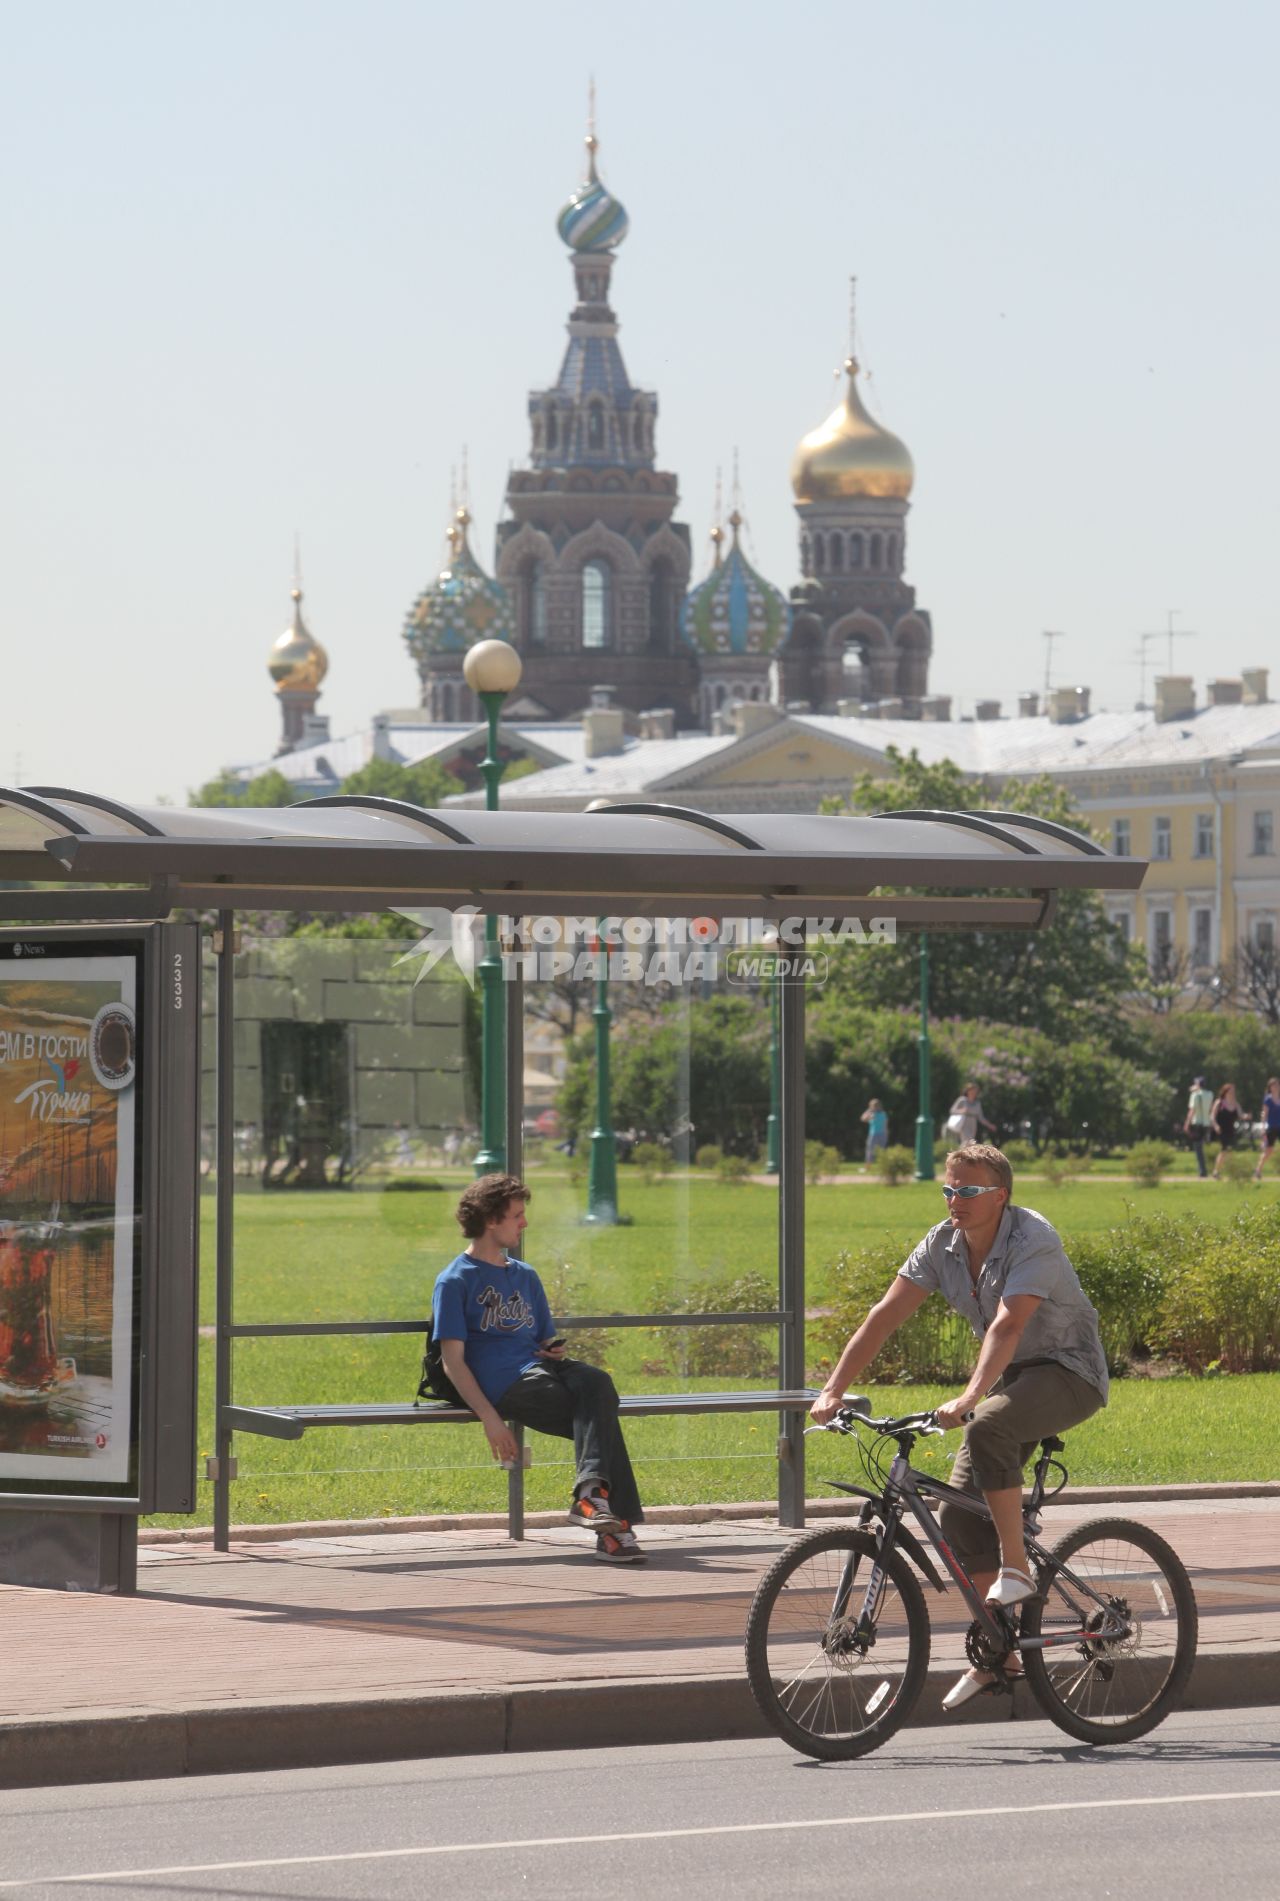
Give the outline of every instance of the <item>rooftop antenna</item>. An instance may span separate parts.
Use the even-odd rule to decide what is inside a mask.
[[[1044,694],[1047,703],[1051,688],[1052,655],[1054,642],[1065,637],[1062,631],[1045,631],[1041,634],[1045,644],[1045,655]]]
[[[1194,637],[1195,630],[1176,629],[1173,624],[1175,617],[1182,610],[1167,610],[1167,624],[1165,629],[1143,632],[1138,637],[1140,645],[1136,657],[1140,666],[1140,694],[1137,710],[1146,710],[1146,688],[1147,652],[1149,644],[1154,641],[1168,640],[1168,670],[1171,675],[1174,667],[1173,642],[1178,637]]]

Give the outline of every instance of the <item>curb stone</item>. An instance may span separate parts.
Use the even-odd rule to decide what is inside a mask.
[[[768,1736],[742,1672],[731,1675],[656,1678],[441,1695],[205,1707],[178,1714],[107,1715],[50,1722],[0,1721],[0,1789],[330,1766],[460,1755],[735,1740]],[[1280,1650],[1212,1654],[1200,1657],[1181,1707],[1193,1711],[1273,1705],[1280,1700]],[[1013,1701],[980,1697],[954,1718],[942,1715],[941,1700],[957,1674],[955,1664],[932,1667],[909,1727],[1041,1720],[1031,1695],[1020,1690]]]

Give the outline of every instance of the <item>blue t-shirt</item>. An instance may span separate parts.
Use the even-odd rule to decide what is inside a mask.
[[[878,1140],[887,1135],[888,1127],[887,1113],[883,1109],[872,1112],[868,1122],[868,1134],[873,1139]]]
[[[502,1267],[480,1261],[463,1252],[437,1277],[433,1294],[432,1329],[435,1339],[464,1341],[466,1365],[491,1404],[531,1365],[539,1364],[536,1350],[556,1332],[539,1275],[526,1264],[512,1257]]]

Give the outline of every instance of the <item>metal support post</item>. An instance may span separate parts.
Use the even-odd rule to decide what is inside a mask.
[[[615,1134],[612,1127],[610,1062],[610,1036],[612,1016],[608,1000],[608,945],[598,936],[595,943],[602,974],[598,977],[594,1010],[596,1073],[596,1123],[590,1134],[590,1144],[586,1222],[595,1225],[617,1225],[618,1203]]]
[[[805,1369],[805,1228],[804,1219],[805,1067],[804,1040],[805,982],[801,974],[789,974],[779,980],[780,1071],[779,1188],[779,1305],[783,1316],[779,1328],[779,1371],[782,1388],[794,1390],[803,1386]],[[786,1527],[803,1527],[805,1505],[805,1415],[788,1412],[779,1416],[779,1524]]]
[[[779,938],[773,969],[768,981],[770,1028],[770,1107],[766,1125],[766,1173],[777,1174],[779,1167],[780,1038],[779,1012],[780,1008],[780,982],[778,962],[782,955],[782,946]]]
[[[918,1042],[918,1111],[915,1135],[915,1180],[932,1181],[935,1177],[933,1123],[931,1101],[929,1008],[929,955],[928,932],[922,932],[920,942],[920,1028]]]
[[[215,1551],[226,1552],[229,1547],[233,1433],[223,1422],[232,1399],[232,1329],[234,1318],[234,1205],[235,1185],[234,1062],[235,1058],[234,1007],[235,917],[232,910],[219,911],[214,947],[217,956],[216,1079],[216,1267],[215,1414],[213,1480],[213,1539]]]

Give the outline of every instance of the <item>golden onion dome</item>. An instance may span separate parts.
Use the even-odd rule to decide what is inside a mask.
[[[796,499],[808,503],[859,497],[907,499],[914,483],[914,464],[904,442],[875,422],[864,407],[857,382],[859,364],[851,357],[846,361],[847,383],[845,398],[820,427],[806,435],[797,446],[790,474]]]
[[[278,692],[313,692],[318,690],[327,673],[329,662],[325,650],[307,629],[301,614],[302,591],[296,587],[292,591],[294,610],[292,622],[272,647],[268,663],[269,671]]]

